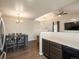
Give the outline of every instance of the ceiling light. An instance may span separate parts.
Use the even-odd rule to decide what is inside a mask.
[[[58,15],[58,17],[61,17],[63,15]]]
[[[22,13],[18,13],[17,16],[16,24],[17,23],[22,23],[23,21],[21,14]]]
[[[19,23],[19,20],[17,18],[16,23]]]

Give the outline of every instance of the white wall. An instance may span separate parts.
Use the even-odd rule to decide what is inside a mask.
[[[79,14],[67,14],[69,15],[64,15],[57,19],[58,20],[60,21],[60,30],[61,32],[65,31],[64,28],[64,23],[67,22],[71,22],[71,19],[77,19],[79,22]],[[54,19],[49,20],[48,18],[49,21],[42,21],[37,24],[36,23],[37,29],[37,31],[42,32],[52,32],[52,20]],[[40,29],[37,28],[39,27]],[[39,26],[39,25],[40,25],[41,26]]]
[[[52,30],[52,22],[48,21],[42,21],[40,22],[36,21],[34,30],[38,32],[51,32]]]
[[[29,42],[30,40],[34,40],[33,35],[32,37],[34,28],[34,24],[33,20],[24,19],[23,22],[24,23],[16,23],[16,18],[5,16],[3,17],[5,24],[6,30],[6,34],[11,33],[21,33],[28,34],[29,38]]]
[[[4,18],[3,16],[3,18],[5,22],[6,30],[6,34],[11,33],[21,33],[21,32],[29,35],[29,40],[33,40],[37,38],[35,37],[41,33],[39,32],[52,32],[52,19],[47,21],[42,21],[40,22],[32,20],[26,19],[24,19],[23,23],[17,24],[15,20],[16,20],[16,18],[10,17],[5,16]],[[74,18],[78,20],[79,20],[79,15],[78,14],[75,14],[71,15],[65,15],[58,19],[61,20],[60,23],[61,21],[60,26],[60,31],[63,32],[64,30],[64,23],[72,20],[69,20],[73,18]]]

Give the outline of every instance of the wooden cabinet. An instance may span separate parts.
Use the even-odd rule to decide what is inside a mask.
[[[42,45],[44,46],[42,46],[43,54],[44,55],[49,59],[79,59],[79,50],[68,46],[62,45],[58,43],[46,40],[47,39],[43,39]]]
[[[43,39],[42,42],[42,49],[43,55],[47,57],[49,59],[49,48],[50,44],[49,46],[49,41],[45,39]]]
[[[71,47],[65,46],[63,44],[62,48],[63,52],[63,59],[79,59],[79,50]]]
[[[53,42],[43,39],[42,46],[43,55],[44,55],[49,59],[62,59],[62,49],[60,44]]]
[[[50,59],[62,59],[62,49],[60,44],[54,42],[50,42]]]

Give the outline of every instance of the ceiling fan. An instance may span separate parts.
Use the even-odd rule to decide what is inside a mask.
[[[65,6],[66,7],[70,5],[71,5],[75,4],[79,2],[79,0],[74,0],[73,2],[69,4],[64,6],[59,9],[56,10],[56,15],[59,15],[57,16],[61,15],[65,15],[70,14],[64,11]]]
[[[58,15],[64,15],[68,14],[68,13],[62,10],[58,10],[57,16]]]

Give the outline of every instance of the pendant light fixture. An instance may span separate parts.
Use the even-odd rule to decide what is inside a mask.
[[[23,21],[23,17],[22,17],[20,12],[16,14],[18,15],[17,16],[16,23],[22,23]]]

